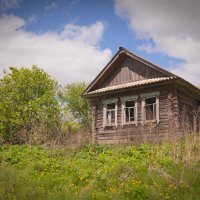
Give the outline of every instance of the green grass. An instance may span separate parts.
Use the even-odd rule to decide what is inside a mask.
[[[154,200],[159,199],[166,199],[197,200],[200,196],[200,150],[199,143],[191,143],[192,139],[172,145],[166,144],[159,147],[154,145],[123,146],[88,145],[80,150],[72,150],[62,147],[55,148],[51,147],[31,146],[6,146],[0,147],[0,199],[4,200],[9,199],[17,199],[21,200],[28,199],[38,200],[42,199],[75,200],[101,199],[105,200],[110,199],[122,200],[126,199],[137,200],[150,199]]]

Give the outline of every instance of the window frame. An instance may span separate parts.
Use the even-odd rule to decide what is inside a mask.
[[[103,104],[103,125],[104,129],[106,127],[111,127],[116,126],[117,128],[117,104],[118,100],[117,98],[113,98],[111,99],[106,99],[102,100]],[[111,112],[111,110],[113,111],[114,109],[115,113],[115,119],[114,123],[107,123],[107,110],[108,112],[107,105],[109,104],[115,104],[115,108],[113,109],[109,109]]]
[[[145,93],[143,93],[140,95],[142,100],[142,122],[145,123],[153,122],[157,122],[157,124],[159,124],[159,120],[160,122],[159,117],[160,113],[159,108],[159,99],[160,93],[158,90],[157,92]],[[145,105],[146,107],[145,100],[150,98],[156,98],[156,103],[154,103],[153,105],[155,104],[156,108],[155,109],[155,119],[147,120],[146,117],[146,112]]]
[[[134,95],[130,96],[125,96],[120,98],[121,102],[121,121],[122,119],[121,123],[122,127],[125,125],[133,124],[137,125],[138,118],[138,114],[137,109],[138,105],[137,98],[138,100],[138,95]],[[134,121],[132,121],[126,122],[126,109],[125,111],[126,105],[125,107],[127,101],[133,101],[135,105],[134,105]],[[133,108],[133,107],[129,107],[129,108]]]

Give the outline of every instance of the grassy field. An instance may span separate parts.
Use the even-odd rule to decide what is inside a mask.
[[[93,145],[88,145],[78,150],[71,149],[64,147],[18,146],[4,146],[0,147],[0,200],[15,199],[23,200],[26,199],[40,200],[49,199],[68,200],[108,199],[117,199],[122,200],[126,199],[137,200],[150,199],[154,200],[159,199],[163,199],[200,200],[200,144],[199,137],[191,136],[175,144],[164,144],[161,146],[143,144],[139,146],[115,146]]]

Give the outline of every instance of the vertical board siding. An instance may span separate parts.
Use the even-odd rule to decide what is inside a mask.
[[[143,80],[149,78],[156,78],[165,76],[161,73],[155,70],[154,69],[144,65],[144,64],[139,62],[139,61],[131,59],[132,58],[126,58],[122,63],[115,67],[115,70],[113,70],[104,82],[100,87],[104,87],[108,86],[115,85],[127,82]]]

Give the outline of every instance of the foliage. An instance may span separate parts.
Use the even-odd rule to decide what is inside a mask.
[[[85,128],[89,130],[90,130],[91,126],[91,122],[89,105],[87,100],[82,97],[82,95],[86,88],[87,84],[83,82],[79,82],[81,83],[74,83],[68,84],[64,87],[62,92],[60,96],[61,99],[64,104],[65,114],[67,113],[67,118],[71,121],[73,120],[79,123]]]
[[[56,100],[57,85],[56,81],[52,79],[49,75],[42,70],[35,66],[33,66],[32,69],[25,68],[23,67],[19,69],[12,67],[10,69],[10,73],[4,76],[0,81],[0,132],[4,140],[14,142],[19,142],[20,138],[22,139],[22,136],[26,135],[32,131],[36,127],[43,127],[44,131],[50,135],[58,127],[59,123],[59,114],[60,112],[57,99]]]
[[[0,147],[0,199],[60,199],[71,199],[75,200],[88,199],[105,200],[114,199],[126,200],[139,199],[179,199],[184,200],[193,199],[191,200],[199,199],[200,193],[200,172],[199,157],[200,149],[198,145],[196,150],[188,156],[188,151],[182,149],[182,143],[173,145],[167,143],[161,146],[151,145],[130,146],[122,147],[102,145],[88,145],[78,151],[60,147],[55,149],[38,146],[6,146]],[[183,161],[182,155],[188,158]]]

